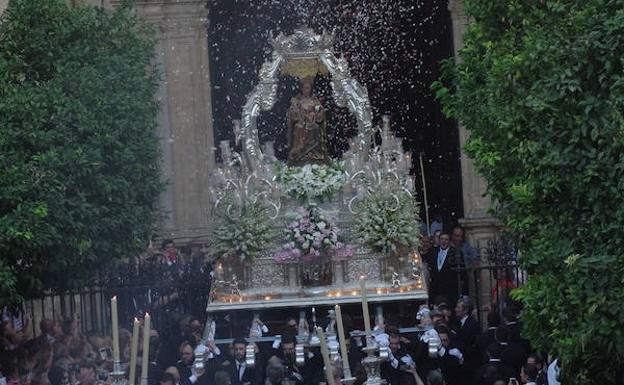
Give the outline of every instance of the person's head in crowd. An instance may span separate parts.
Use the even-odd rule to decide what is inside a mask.
[[[461,247],[464,242],[464,231],[462,227],[460,226],[455,226],[452,231],[451,236],[451,242],[454,247],[459,248]]]
[[[284,379],[285,375],[285,370],[283,366],[279,363],[274,363],[269,364],[266,369],[266,379],[268,384],[273,385],[280,385]],[[218,385],[220,384],[215,384]]]
[[[176,379],[171,373],[165,372],[161,375],[159,382],[159,385],[176,385],[177,383]]]
[[[541,356],[537,353],[533,353],[528,356],[527,360],[527,364],[529,364],[534,365],[540,371],[543,367],[543,361]]]
[[[53,336],[54,334],[54,322],[49,319],[45,318],[40,321],[39,325],[40,331],[42,335]]]
[[[431,370],[427,375],[426,380],[426,384],[429,385],[444,385],[446,384],[444,380],[444,378],[440,370]]]
[[[495,340],[502,344],[506,344],[509,343],[510,336],[510,332],[508,327],[504,325],[500,325],[495,331]]]
[[[65,336],[71,336],[75,334],[75,329],[76,331],[75,325],[75,321],[72,319],[67,319],[63,321],[62,327],[62,331]]]
[[[231,380],[230,376],[226,371],[220,370],[214,373],[214,384],[217,385],[229,385],[231,384]]]
[[[192,255],[192,247],[188,245],[184,245],[186,246],[182,246],[179,251],[182,256],[188,257]]]
[[[421,254],[426,254],[431,250],[432,246],[431,238],[424,234],[422,236],[421,234],[421,239],[420,243],[419,250]]]
[[[80,369],[78,374],[77,379],[81,385],[93,385],[96,381],[96,368],[94,362],[91,360],[85,360],[80,361]]]
[[[246,353],[246,348],[247,344],[245,340],[243,339],[235,339],[233,342],[234,353],[234,357],[238,362],[242,362],[245,361]]]
[[[433,301],[433,307],[434,309],[438,309],[438,307],[442,305],[446,305],[450,302],[448,300],[445,296],[439,295],[435,297]]]
[[[52,335],[59,337],[63,335],[62,324],[59,320],[53,322],[52,331]]]
[[[435,327],[439,325],[445,324],[445,320],[444,315],[441,311],[435,309],[430,312],[432,324]]]
[[[470,315],[473,310],[473,304],[471,299],[467,296],[461,296],[458,300],[454,310],[455,312],[455,316],[460,320],[469,315]]]
[[[174,241],[171,239],[164,239],[161,244],[161,248],[163,252],[168,253],[176,253],[177,251]]]
[[[285,331],[287,332],[290,331],[294,331],[296,334],[298,326],[298,321],[293,317],[291,316],[287,318],[286,323]]]
[[[444,250],[448,248],[450,245],[450,237],[448,233],[443,232],[443,233],[440,234],[439,239],[440,248]]]
[[[69,375],[67,369],[60,367],[56,366],[52,367],[48,373],[48,378],[51,385],[69,385]]]
[[[180,352],[180,361],[185,365],[189,366],[193,364],[194,358],[194,346],[188,341],[184,341],[180,346],[179,350]]]
[[[433,244],[434,247],[439,247],[440,245],[440,237],[442,233],[442,231],[440,230],[436,230],[432,236]]]
[[[180,381],[180,376],[179,371],[176,366],[171,366],[166,369],[165,369],[164,373],[167,373],[171,375],[175,378],[175,382],[177,385]]]
[[[295,358],[295,352],[296,338],[294,334],[290,333],[286,333],[283,337],[282,342],[282,349],[283,355],[286,360],[290,362],[294,362]]]
[[[397,331],[393,330],[388,332],[389,340],[389,347],[391,352],[396,355],[396,353],[400,350],[401,346],[400,340],[400,336]]]
[[[199,334],[200,338],[203,332],[203,325],[199,318],[195,317],[194,317],[190,319],[189,323],[190,329],[193,334]]]
[[[444,323],[448,325],[450,324],[452,316],[452,312],[450,308],[447,304],[448,303],[442,303],[438,305],[438,310],[440,311],[444,318]]]
[[[504,322],[508,324],[517,322],[517,315],[516,311],[513,307],[509,306],[503,309],[502,314]]]
[[[487,355],[490,360],[499,360],[501,356],[502,350],[502,345],[496,342],[492,342],[494,343],[489,344],[486,351],[487,351]]]
[[[495,328],[501,325],[501,318],[499,313],[495,309],[488,311],[487,318],[487,326],[490,328]]]
[[[438,334],[442,346],[448,349],[450,345],[450,333],[449,328],[443,325],[440,325],[435,327],[435,329]]]
[[[539,372],[536,366],[531,364],[524,364],[521,370],[520,378],[523,384],[534,382],[533,383],[537,380],[538,372]]]
[[[17,333],[13,327],[10,321],[6,320],[0,324],[0,337],[2,345],[0,347],[6,349],[4,350],[9,350],[15,347],[19,342],[19,337]]]

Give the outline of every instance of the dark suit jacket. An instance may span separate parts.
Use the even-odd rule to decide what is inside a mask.
[[[478,336],[476,340],[476,348],[480,355],[481,365],[486,363],[488,361],[486,351],[488,346],[492,343],[496,342],[495,333],[496,327],[491,327]]]
[[[475,369],[480,366],[481,362],[480,361],[479,353],[476,347],[476,341],[478,336],[481,332],[478,322],[473,315],[469,315],[463,325],[459,319],[454,326],[454,330],[456,331],[456,341],[464,355],[465,366]]]
[[[435,246],[425,258],[428,266],[430,280],[429,291],[429,297],[432,301],[436,296],[445,296],[449,302],[448,305],[452,308],[455,304],[460,294],[467,289],[467,277],[465,271],[460,269],[465,266],[460,256],[453,247],[449,247],[447,255],[441,270],[438,270],[437,263],[437,258],[440,248]]]
[[[252,368],[245,365],[244,371],[242,375],[242,379],[239,379],[239,376],[237,368],[237,364],[235,360],[230,363],[227,367],[227,372],[229,373],[232,385],[241,385],[247,383],[254,385],[263,385],[263,376],[262,367],[264,366],[260,359],[256,356],[256,365]]]
[[[498,380],[502,380],[506,383],[508,382],[510,377],[513,377],[513,371],[510,367],[499,361],[490,361],[484,365],[479,368],[476,373],[475,378],[474,385],[491,385]]]
[[[440,369],[441,372],[447,385],[461,385],[462,368],[463,369],[458,358],[450,354],[449,355],[448,349],[443,357],[432,358],[428,357],[428,361],[422,362],[421,364],[425,369],[425,374],[431,370]]]
[[[501,354],[501,361],[513,369],[514,377],[519,378],[521,369],[526,362],[529,353],[525,349],[521,342],[510,342],[505,346],[503,348]]]
[[[208,385],[212,383],[210,376],[206,370],[203,375],[199,376],[195,384],[191,383],[190,378],[192,374],[192,371],[190,367],[181,362],[177,362],[176,367],[180,375],[180,385]]]

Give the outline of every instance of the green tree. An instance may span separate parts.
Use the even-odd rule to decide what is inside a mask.
[[[63,0],[12,0],[3,15],[0,26],[0,303],[16,303],[24,296],[32,295],[48,288],[59,290],[80,284],[93,277],[106,266],[133,255],[146,244],[156,218],[155,203],[160,189],[158,140],[155,134],[157,106],[154,96],[158,80],[152,61],[154,46],[153,33],[125,7],[112,11],[91,7],[72,7]]]
[[[521,249],[521,262],[530,274],[529,282],[514,294],[525,304],[522,316],[525,334],[537,349],[552,353],[563,363],[564,384],[610,384],[622,379],[624,358],[624,181],[624,1],[595,0],[526,2],[518,0],[504,1],[464,0],[470,20],[460,63],[445,62],[442,77],[434,86],[447,114],[458,119],[470,129],[471,137],[465,149],[489,184],[488,192],[496,204],[495,213],[504,223]]]

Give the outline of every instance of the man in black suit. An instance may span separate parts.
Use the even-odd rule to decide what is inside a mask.
[[[481,364],[487,362],[486,351],[487,348],[491,343],[496,342],[495,332],[497,328],[501,323],[501,319],[499,313],[495,310],[489,310],[487,317],[487,328],[482,334],[477,337],[476,344],[476,348],[478,352],[481,352]]]
[[[206,369],[196,370],[193,365],[195,358],[194,354],[195,346],[190,341],[184,341],[180,346],[180,356],[181,358],[176,365],[178,371],[180,376],[180,385],[206,385],[210,382],[205,370]]]
[[[502,325],[497,328],[495,335],[497,340],[502,346],[501,357],[501,361],[512,368],[514,377],[519,378],[521,368],[524,363],[525,365],[529,352],[527,352],[521,342],[513,339],[512,335],[513,331],[511,331],[508,326]]]
[[[509,382],[509,378],[513,376],[513,371],[510,367],[503,363],[502,363],[500,359],[502,348],[500,344],[495,342],[489,345],[487,351],[489,361],[478,369],[475,376],[474,385],[492,385],[497,381],[501,380],[505,383]]]
[[[481,333],[481,329],[476,319],[473,314],[473,304],[471,299],[467,296],[461,296],[457,302],[454,310],[456,319],[453,327],[457,344],[464,354],[464,363],[462,370],[464,375],[463,378],[466,379],[463,383],[467,384],[470,382],[467,379],[474,377],[474,372],[482,363],[476,347],[476,342],[477,336]]]
[[[448,233],[442,233],[440,236],[440,246],[433,248],[429,254],[425,258],[428,266],[430,282],[429,285],[429,298],[435,298],[439,296],[444,296],[452,305],[457,300],[464,287],[468,285],[465,270],[463,270],[464,264],[459,253],[450,245],[450,237]]]
[[[232,385],[263,385],[263,374],[260,369],[264,366],[262,362],[257,362],[254,368],[247,367],[246,358],[246,350],[247,344],[244,339],[234,339],[233,346],[234,360],[227,367],[227,371],[230,376]],[[259,356],[255,358],[259,361]]]
[[[445,325],[440,325],[434,328],[440,340],[440,346],[436,357],[425,356],[421,356],[421,362],[419,362],[419,371],[425,374],[429,371],[439,369],[441,372],[447,385],[458,385],[462,383],[461,374],[462,374],[463,354],[459,348],[451,342],[450,331]]]

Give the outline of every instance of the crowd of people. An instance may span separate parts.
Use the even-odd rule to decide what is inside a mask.
[[[542,356],[520,337],[520,324],[516,306],[507,307],[501,316],[494,310],[487,315],[487,329],[482,331],[475,317],[472,302],[469,297],[461,297],[453,308],[441,296],[430,306],[422,306],[414,320],[421,327],[417,333],[401,333],[391,313],[377,323],[373,337],[380,345],[389,347],[389,359],[381,364],[381,377],[390,385],[446,384],[451,385],[494,385],[519,383],[556,385],[556,362],[548,367]],[[249,338],[249,329],[238,328],[239,337],[230,343],[217,345],[213,338],[206,338],[204,323],[198,318],[187,316],[163,321],[151,333],[147,385],[318,385],[326,382],[323,361],[318,347],[306,346],[303,365],[296,358],[297,335],[301,335],[301,322],[291,317],[276,333],[281,336],[272,343],[254,343]],[[79,321],[75,319],[59,322],[43,319],[40,324],[40,336],[29,339],[14,330],[9,321],[3,322],[0,331],[0,370],[9,385],[91,385],[111,383],[113,366],[110,339],[105,337],[87,337],[81,333]],[[356,331],[348,340],[348,358],[356,385],[364,384],[367,375],[361,363],[365,341]],[[131,332],[123,328],[120,332],[120,357],[127,376],[130,359]],[[343,315],[346,333],[354,331],[354,320],[347,314]],[[254,346],[255,364],[252,368],[248,360],[247,349],[250,343]],[[319,321],[329,332],[335,326],[331,318]],[[338,384],[342,375],[339,360],[334,369]],[[430,340],[435,338],[440,342],[432,353]],[[204,365],[197,365],[196,353],[204,357]],[[256,317],[253,322],[267,332],[267,328]],[[138,369],[134,384],[139,384],[142,375]]]
[[[400,333],[399,323],[391,313],[377,324],[374,336],[378,343],[389,348],[389,359],[381,364],[381,375],[388,385],[446,384],[451,385],[494,385],[519,383],[556,385],[556,362],[551,365],[551,374],[547,376],[547,362],[520,335],[519,309],[514,303],[493,307],[487,318],[487,328],[481,331],[471,299],[467,297],[467,280],[464,267],[479,259],[478,252],[465,241],[463,229],[458,226],[447,232],[432,225],[433,235],[421,237],[420,252],[426,264],[430,304],[423,307],[411,318],[421,326],[418,333]],[[159,295],[151,286],[146,295],[134,295],[126,313],[121,313],[121,319],[142,318],[141,311],[151,311],[157,326],[151,332],[147,385],[316,385],[326,382],[323,360],[317,346],[307,346],[303,365],[295,359],[297,336],[301,337],[301,322],[290,317],[284,325],[275,327],[272,334],[279,334],[274,343],[254,343],[255,361],[253,368],[248,365],[247,346],[255,340],[241,337],[256,337],[268,331],[257,317],[252,327],[234,326],[236,337],[232,343],[217,345],[213,338],[207,338],[202,318],[178,315],[185,310],[179,304],[185,297],[198,299],[202,309],[206,299],[196,295],[181,295],[171,282],[189,280],[190,271],[198,272],[203,283],[209,285],[211,265],[204,263],[203,250],[178,250],[172,240],[163,240],[160,250],[150,248],[136,260],[129,274],[156,277],[167,284],[171,292]],[[113,366],[110,337],[87,337],[81,331],[79,320],[75,317],[67,321],[43,319],[40,324],[38,337],[29,339],[27,322],[16,327],[14,320],[5,319],[0,329],[0,370],[8,385],[90,385],[111,383]],[[364,383],[367,374],[361,364],[365,339],[356,333],[348,340],[350,365],[357,385]],[[131,332],[123,328],[120,333],[121,361],[129,374]],[[356,329],[349,314],[345,314],[345,329],[349,332]],[[196,365],[196,353],[205,351],[205,365]],[[334,370],[339,385],[341,370],[339,363]],[[325,325],[330,333],[335,330],[330,318]],[[431,339],[439,341],[435,352],[431,351]],[[495,285],[507,288],[515,287],[508,278],[504,285]],[[141,374],[138,370],[134,384],[139,384]]]

